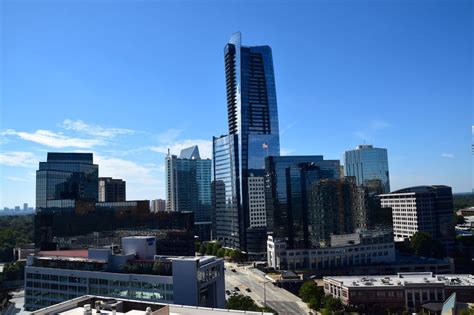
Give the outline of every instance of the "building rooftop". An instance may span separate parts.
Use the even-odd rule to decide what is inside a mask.
[[[452,286],[474,286],[474,275],[462,274],[435,275],[430,272],[422,272],[416,273],[399,273],[396,275],[360,276],[350,276],[324,277],[324,280],[339,282],[342,286],[349,287],[365,287],[369,286],[374,287],[386,287],[384,286],[400,287],[412,284],[442,284]]]
[[[47,257],[54,257],[83,258],[88,258],[88,251],[89,250],[86,249],[82,250],[68,250],[48,251],[41,251],[36,254],[36,256]]]
[[[261,312],[256,312],[211,308],[160,303],[119,298],[113,299],[106,297],[86,295],[41,309],[31,313],[34,315],[50,315],[54,314],[71,315],[84,315],[88,304],[92,310],[91,315],[98,314],[95,309],[96,301],[100,306],[100,314],[112,314],[112,308],[117,309],[115,314],[120,315],[124,314],[129,315],[143,315],[148,314],[167,315],[234,315],[239,314],[258,315],[271,315],[271,313]],[[147,308],[149,312],[147,313]]]
[[[426,193],[433,192],[437,189],[444,188],[451,188],[451,187],[444,185],[426,185],[422,186],[417,186],[409,187],[390,192],[391,193],[379,195],[382,197],[385,196],[390,196],[396,194],[409,194]]]

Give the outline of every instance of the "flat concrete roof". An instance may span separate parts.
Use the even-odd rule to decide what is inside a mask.
[[[87,258],[88,256],[88,251],[89,250],[86,249],[82,250],[67,250],[47,251],[41,251],[36,254],[37,256],[48,257],[74,257]]]
[[[440,284],[452,286],[472,286],[474,289],[474,275],[461,274],[434,275],[430,272],[422,272],[418,273],[399,273],[395,275],[358,276],[331,276],[322,278],[326,281],[334,281],[338,282],[345,287],[400,287],[411,284]]]

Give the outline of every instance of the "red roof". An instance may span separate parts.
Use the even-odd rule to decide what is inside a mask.
[[[36,255],[40,256],[44,256],[63,257],[74,257],[87,258],[88,256],[88,250],[60,250],[56,251],[41,251]]]

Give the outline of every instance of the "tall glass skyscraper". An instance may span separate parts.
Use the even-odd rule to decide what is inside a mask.
[[[247,246],[246,229],[250,226],[249,213],[248,176],[257,172],[261,172],[265,167],[264,160],[266,156],[280,156],[278,117],[272,55],[271,48],[267,46],[243,46],[241,42],[241,33],[235,33],[224,48],[229,135],[214,139],[214,146],[215,152],[220,151],[226,139],[227,150],[230,157],[220,157],[226,160],[232,188],[228,192],[235,200],[235,204],[228,206],[220,208],[221,204],[216,202],[216,216],[223,214],[227,211],[237,212],[238,224],[232,224],[232,229],[227,224],[225,229],[218,224],[220,219],[216,217],[217,239],[227,246],[236,247],[246,251]],[[219,170],[220,165],[214,172],[215,185],[221,183],[219,178],[222,174],[215,173]],[[215,165],[219,162],[215,161]]]
[[[182,150],[179,157],[169,154],[165,157],[166,173],[167,211],[194,212],[195,228],[196,233],[203,240],[210,240],[211,222],[211,173],[212,161],[209,159],[201,159],[199,152],[198,146],[194,146]]]
[[[389,169],[388,164],[387,149],[383,148],[375,148],[371,145],[358,145],[355,150],[349,150],[344,152],[343,157],[345,176],[355,176],[357,180],[357,185],[364,185],[370,188],[374,182],[380,181],[383,193],[389,193],[390,191]]]
[[[311,187],[323,179],[340,179],[340,164],[339,160],[324,160],[323,156],[282,156],[276,157],[270,156],[265,159],[266,164],[265,177],[265,188],[266,206],[267,214],[266,219],[268,232],[272,234],[274,238],[286,241],[289,248],[310,248],[310,220],[308,205],[309,200],[308,197]]]
[[[47,202],[53,200],[85,200],[97,202],[98,198],[98,165],[93,164],[93,153],[53,153],[49,152],[47,156],[47,162],[39,162],[39,169],[36,173],[36,208],[39,209],[47,207]]]

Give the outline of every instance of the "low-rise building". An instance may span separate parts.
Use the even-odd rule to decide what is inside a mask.
[[[238,314],[259,315],[271,315],[271,313],[262,312],[240,311],[202,307],[188,306],[184,305],[166,304],[156,302],[135,300],[130,299],[118,298],[111,299],[107,297],[86,295],[61,303],[32,312],[33,315],[73,315],[94,314],[139,315],[234,315]]]
[[[95,294],[117,298],[132,298],[157,302],[221,308],[225,306],[224,267],[223,260],[212,256],[195,257],[191,256],[183,256],[179,257],[155,255],[156,251],[156,242],[155,237],[127,237],[122,240],[122,253],[116,254],[110,249],[69,250],[61,251],[44,251],[28,257],[25,269],[25,309],[29,311],[35,310],[87,294]]]
[[[361,231],[356,233],[343,235],[331,235],[331,247],[324,247],[308,249],[287,249],[286,242],[274,239],[273,236],[269,236],[267,242],[267,261],[269,267],[279,270],[310,269],[315,270],[363,265],[379,263],[391,263],[395,261],[395,252],[394,243],[390,232]]]
[[[356,307],[361,311],[373,314],[386,314],[388,308],[392,311],[405,310],[417,311],[421,309],[422,305],[427,303],[444,302],[452,293],[456,293],[457,297],[460,302],[469,302],[474,300],[474,275],[459,275],[455,274],[443,275],[436,275],[430,272],[424,272],[422,273],[399,273],[395,275],[386,276],[382,275],[374,276],[366,276],[324,277],[324,289],[325,293],[341,299],[343,304]]]

